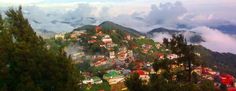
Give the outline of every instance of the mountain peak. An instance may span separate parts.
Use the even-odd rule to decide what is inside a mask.
[[[110,21],[106,21],[102,22],[99,26],[100,26],[103,28],[101,29],[108,30],[118,30],[126,32],[131,34],[135,36],[143,35],[143,34],[131,28],[125,27],[123,26]]]
[[[116,24],[110,21],[105,21],[103,22],[98,26],[106,25],[107,24],[111,25]]]
[[[127,33],[128,33],[134,36],[138,36],[143,35],[143,34],[133,29],[126,27],[123,26],[112,22],[110,21],[105,21],[103,22],[98,26],[102,27],[103,31],[117,30],[120,31]],[[74,29],[74,31],[85,30],[94,30],[95,29],[95,25],[84,25],[84,26]]]
[[[180,32],[182,31],[172,30],[168,29],[161,27],[160,28],[156,28],[146,33],[149,34],[153,35],[153,33],[163,33],[163,32],[171,34],[172,35]]]

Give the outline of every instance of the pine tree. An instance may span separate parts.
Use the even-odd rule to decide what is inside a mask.
[[[24,18],[20,7],[18,10],[10,9],[6,12],[7,17],[5,24],[2,28],[2,20],[0,20],[1,35],[0,42],[0,49],[1,53],[0,58],[1,63],[5,63],[0,67],[4,67],[7,75],[5,78],[1,77],[0,76],[0,80],[4,79],[2,84],[3,84],[0,88],[9,91],[75,91],[79,89],[79,75],[76,71],[73,64],[72,64],[70,59],[66,57],[65,53],[61,48],[61,51],[57,54],[47,49],[44,41],[42,37],[36,35],[29,23],[27,19]],[[5,72],[1,72],[1,74]]]
[[[186,39],[184,39],[183,35],[179,34],[181,35],[173,35],[171,41],[169,42],[165,42],[166,44],[164,45],[169,45],[172,52],[178,55],[177,62],[179,65],[182,64],[183,64],[184,71],[181,72],[183,73],[179,73],[181,78],[184,76],[189,75],[186,77],[183,78],[185,79],[179,79],[183,81],[187,81],[191,82],[192,80],[192,64],[196,62],[195,61],[194,46],[192,45],[188,45]]]
[[[133,74],[128,78],[125,80],[125,84],[129,90],[130,91],[145,91],[146,90],[146,86],[145,86],[143,81],[140,79],[138,74],[136,73]]]

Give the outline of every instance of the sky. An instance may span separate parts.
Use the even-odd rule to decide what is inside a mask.
[[[24,13],[26,18],[28,18],[32,26],[36,30],[46,30],[56,32],[68,32],[74,29],[83,25],[92,24],[100,24],[101,22],[109,20],[124,26],[133,28],[140,32],[145,33],[155,28],[162,27],[173,29],[177,29],[179,25],[184,25],[188,30],[193,31],[200,33],[206,42],[202,43],[202,45],[214,51],[223,52],[227,52],[236,53],[236,35],[232,35],[223,33],[219,30],[211,28],[213,26],[223,25],[227,24],[231,24],[236,26],[236,15],[235,11],[236,7],[236,0],[0,0],[0,13],[3,8],[12,7],[16,7],[22,4]],[[152,39],[160,40],[160,37],[169,37],[170,35],[159,34]],[[236,32],[236,29],[232,30]]]
[[[0,0],[0,6],[14,6],[21,5],[25,6],[34,5],[44,7],[53,8],[57,7],[66,8],[73,8],[73,5],[71,4],[76,4],[80,3],[91,4],[95,6],[112,6],[117,8],[116,12],[126,11],[133,12],[137,9],[139,9],[139,11],[149,11],[150,9],[149,7],[153,4],[159,5],[161,3],[173,3],[177,1],[182,3],[185,8],[187,8],[188,11],[192,11],[192,13],[200,13],[204,15],[210,15],[210,14],[216,17],[218,17],[230,20],[233,22],[236,22],[236,13],[232,12],[235,9],[236,5],[236,0]]]

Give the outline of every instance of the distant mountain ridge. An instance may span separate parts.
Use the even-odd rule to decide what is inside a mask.
[[[235,35],[236,35],[236,25],[230,24],[226,25],[221,25],[210,27],[216,29],[217,29],[224,33],[232,35],[232,34]]]
[[[36,33],[46,39],[49,38],[53,37],[56,33],[54,32],[43,29],[39,29],[35,31],[37,32]]]

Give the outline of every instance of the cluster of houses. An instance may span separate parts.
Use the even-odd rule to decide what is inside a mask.
[[[141,51],[146,54],[146,53],[150,52],[149,51],[152,47],[152,45],[147,44],[143,44],[142,47],[143,50]]]
[[[101,27],[97,26],[95,29],[96,34],[91,36],[89,36],[89,40],[86,42],[90,44],[95,43],[99,44],[99,47],[104,48],[108,50],[108,54],[104,54],[94,55],[91,57],[93,60],[90,64],[90,66],[98,67],[106,65],[116,65],[113,70],[106,70],[106,72],[103,76],[102,79],[98,77],[96,76],[86,76],[86,79],[81,82],[84,84],[101,84],[105,81],[101,80],[103,79],[107,81],[111,87],[112,91],[119,91],[127,89],[124,84],[125,78],[129,76],[130,74],[137,73],[141,79],[147,82],[148,82],[150,78],[149,75],[152,74],[157,74],[161,73],[162,70],[155,72],[152,67],[153,62],[151,62],[137,61],[134,57],[135,55],[133,51],[124,46],[119,47],[117,51],[114,50],[114,47],[118,47],[118,45],[114,43],[110,35],[106,34],[105,34],[101,31]],[[198,67],[194,68],[194,72],[195,72],[203,78],[206,79],[210,80],[214,80],[216,88],[217,87],[219,87],[221,83],[222,84],[226,85],[228,88],[232,89],[236,87],[235,78],[232,76],[228,74],[221,74],[209,68],[201,67]],[[150,52],[154,54],[160,59],[168,58],[169,59],[174,59],[178,58],[178,55],[169,53],[165,54],[161,52],[156,52],[155,54],[152,50],[153,47],[156,47],[158,49],[162,49],[162,45],[159,43],[154,44],[156,45],[145,44],[141,45],[141,51],[146,54]],[[67,49],[67,53],[70,53],[71,57],[74,60],[78,60],[75,62],[82,62],[80,58],[86,55],[83,51],[78,51],[85,49],[81,46],[77,46],[77,48],[69,47]],[[81,31],[73,31],[69,36],[71,39],[80,40],[79,36],[86,35],[88,31],[84,30],[79,30]],[[136,67],[135,68],[137,69],[132,69],[132,70],[127,68],[130,62],[127,62],[127,59],[133,61]],[[55,39],[65,39],[65,35],[64,33],[60,33],[60,34],[55,35]],[[122,41],[127,41],[127,42],[134,39],[133,37],[128,34],[126,34],[124,39],[126,39]],[[176,65],[170,65],[173,69],[179,67]],[[145,38],[145,36],[141,36],[137,39],[141,39]],[[124,63],[127,67],[121,67]],[[166,51],[170,51],[167,49],[163,50]],[[140,69],[145,69],[144,68],[148,70],[142,70]],[[200,56],[200,53],[196,55]],[[111,30],[114,31],[115,33],[115,30]],[[77,49],[79,50],[74,50]]]
[[[203,78],[206,79],[214,81],[214,84],[216,88],[220,88],[221,85],[225,85],[227,89],[227,91],[236,91],[236,79],[234,78],[235,77],[229,74],[226,74],[215,71],[212,69],[207,67],[203,67],[199,66],[200,67],[196,67],[194,70],[194,72],[195,72]]]
[[[103,55],[98,55],[94,56],[94,62],[89,65],[91,66],[95,66],[96,67],[104,65],[108,63],[108,62],[107,58]]]
[[[70,34],[70,38],[74,39],[78,39],[79,36],[86,34],[87,30],[81,30],[79,31],[74,31]]]

